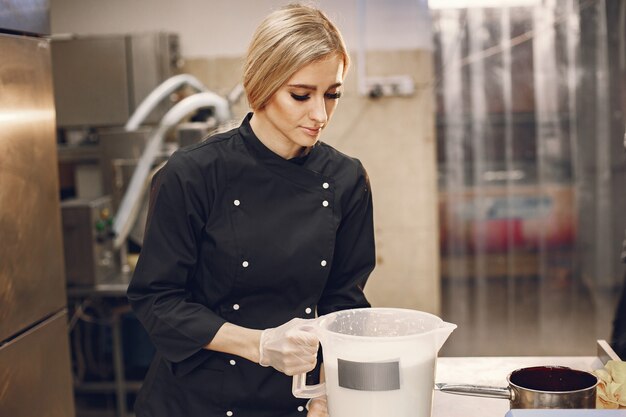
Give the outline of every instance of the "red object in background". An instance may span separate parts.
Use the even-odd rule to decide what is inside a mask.
[[[484,250],[490,252],[498,252],[509,247],[519,247],[524,245],[525,241],[523,233],[523,225],[521,219],[495,219],[481,222],[477,221],[470,222],[471,237],[473,235],[473,242],[470,242],[470,247],[475,250],[477,245],[481,245]]]
[[[455,194],[444,191],[440,193],[440,236],[442,253],[450,253],[460,249],[464,252],[481,251],[489,253],[499,253],[514,249],[535,250],[541,247],[550,248],[562,248],[572,246],[576,239],[573,187],[558,185],[540,186],[518,186],[512,189],[500,187],[469,188]]]

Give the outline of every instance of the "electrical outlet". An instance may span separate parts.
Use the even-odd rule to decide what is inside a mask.
[[[373,98],[388,96],[412,96],[415,92],[415,84],[411,76],[405,75],[400,75],[396,76],[366,77],[366,90],[368,95]]]

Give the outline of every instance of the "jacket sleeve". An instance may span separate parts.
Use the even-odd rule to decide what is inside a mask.
[[[189,370],[211,353],[203,349],[213,338],[225,321],[206,306],[195,301],[188,289],[188,280],[197,263],[198,241],[208,215],[208,206],[206,185],[199,168],[183,153],[177,152],[171,157],[166,165],[158,174],[158,181],[154,184],[151,198],[153,205],[150,209],[150,217],[138,263],[126,294],[134,312],[147,331],[157,350],[170,364],[171,368],[179,365]]]
[[[326,286],[318,303],[318,314],[322,315],[341,310],[356,308],[371,307],[363,291],[367,280],[375,265],[375,248],[372,197],[369,181],[365,170],[359,162],[357,179],[356,184],[349,197],[346,213],[341,220],[337,233],[331,271]]]

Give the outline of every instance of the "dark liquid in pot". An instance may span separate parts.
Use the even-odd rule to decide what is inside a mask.
[[[565,367],[553,367],[542,366],[536,367],[524,368],[513,372],[510,377],[510,381],[512,384],[522,388],[539,391],[558,392],[576,391],[592,387],[597,383],[597,378],[593,375],[586,372],[575,370]]]

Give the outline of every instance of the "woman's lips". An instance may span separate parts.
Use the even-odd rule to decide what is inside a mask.
[[[313,128],[305,127],[303,126],[301,127],[305,133],[311,136],[315,136],[319,135],[320,131],[321,131],[321,127]]]

